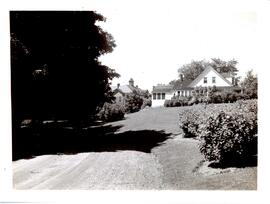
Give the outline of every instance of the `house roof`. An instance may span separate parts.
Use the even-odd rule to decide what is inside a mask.
[[[144,92],[147,90],[143,90],[136,86],[128,85],[121,85],[121,87],[120,85],[118,89],[118,86],[111,86],[112,91],[115,93],[118,91],[119,92],[123,94],[129,94],[133,92],[134,91],[140,92]]]
[[[117,86],[111,86],[112,91],[115,91],[117,89],[121,90],[121,92],[126,94],[127,93],[132,93],[135,88],[136,87],[133,87],[129,85],[121,85],[120,87],[119,85],[119,89]]]
[[[228,78],[232,77],[232,73],[228,72],[223,72],[218,74],[222,75],[224,78]]]
[[[189,84],[189,87],[193,87],[194,86],[208,73],[210,72],[208,71],[212,71],[214,72],[228,84],[228,85],[233,86],[232,83],[225,78],[213,68],[210,66],[208,66],[200,75]]]
[[[191,80],[186,80],[180,81],[182,80],[177,80],[174,85],[173,88],[175,90],[187,89],[191,89],[191,87],[189,87],[189,84],[193,81]]]
[[[125,93],[120,89],[117,88],[113,90],[113,94],[120,93],[124,96],[125,96]]]
[[[164,93],[168,93],[173,91],[173,85],[156,85],[158,86],[153,86],[153,90],[152,93],[159,93],[163,92]]]

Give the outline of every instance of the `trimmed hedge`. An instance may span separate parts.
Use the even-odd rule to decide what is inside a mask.
[[[170,100],[165,100],[164,105],[166,107],[177,107],[184,106],[188,106],[189,98],[187,97],[181,97],[179,98],[173,98]]]
[[[226,103],[233,103],[240,100],[247,100],[251,98],[246,94],[236,92],[232,90],[228,90],[218,91],[213,88],[209,87],[208,88],[202,87],[198,87],[200,88],[196,88],[193,92],[193,95],[188,97],[178,97],[180,98],[174,97],[169,100],[165,100],[164,105],[166,107],[170,107],[189,106],[194,105],[202,103],[210,104],[215,103],[213,104]],[[207,89],[208,90],[208,94],[206,94]]]

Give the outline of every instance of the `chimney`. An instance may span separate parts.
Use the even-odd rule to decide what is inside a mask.
[[[129,85],[133,87],[134,87],[134,80],[131,78],[129,81]]]
[[[180,74],[180,77],[181,83],[184,79],[184,75],[182,74]]]
[[[117,84],[117,89],[121,88],[120,87],[120,83]]]

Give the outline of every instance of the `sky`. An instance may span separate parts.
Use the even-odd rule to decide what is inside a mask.
[[[232,1],[212,0],[206,0],[202,1],[198,0],[151,0],[121,1],[123,0],[109,1],[104,0],[93,3],[93,9],[107,18],[106,22],[98,23],[102,28],[112,34],[115,40],[117,46],[113,52],[100,57],[100,61],[104,64],[116,70],[122,76],[112,81],[112,85],[121,84],[127,84],[130,78],[134,79],[136,85],[144,89],[152,90],[152,87],[160,83],[166,84],[172,80],[179,78],[177,70],[183,65],[189,63],[193,60],[211,60],[211,58],[218,58],[225,60],[236,59],[238,62],[239,76],[244,76],[248,70],[253,69],[255,73],[257,69],[256,50],[257,26],[257,6],[256,1],[250,0],[236,0]]]

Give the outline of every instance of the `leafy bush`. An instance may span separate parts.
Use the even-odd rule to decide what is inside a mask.
[[[216,162],[222,164],[227,164],[232,163],[233,160],[241,160],[245,161],[252,155],[256,154],[255,150],[257,138],[257,132],[256,121],[251,120],[247,118],[242,114],[235,113],[231,114],[228,114],[222,111],[215,117],[209,117],[205,126],[202,128],[200,137],[202,141],[200,145],[200,150],[204,155],[207,160]]]
[[[200,150],[208,160],[223,163],[227,162],[234,157],[244,159],[248,158],[251,154],[256,154],[257,135],[257,100],[240,100],[235,103],[227,104],[215,104],[203,105],[201,104],[186,108],[180,111],[179,115],[180,121],[180,127],[184,133],[184,137],[195,137],[201,140]]]
[[[172,100],[165,100],[164,103],[164,107],[171,107],[171,103],[170,105],[171,101]]]
[[[143,109],[147,107],[151,107],[152,106],[152,102],[151,98],[144,98],[143,101],[143,105],[142,103],[141,109]]]
[[[107,121],[115,121],[123,119],[124,117],[125,112],[124,111],[124,107],[122,105],[114,103],[113,104],[109,103],[104,103],[103,107],[101,109],[97,115],[100,120]]]
[[[222,103],[224,99],[224,95],[223,97],[222,94],[219,92],[215,92],[215,94],[214,92],[212,96],[211,94],[211,98],[210,96],[208,102],[211,103]]]
[[[184,137],[190,138],[191,137],[197,137],[198,135],[199,123],[197,122],[199,118],[199,116],[198,112],[190,110],[185,110],[181,113],[180,118],[180,127],[183,131],[184,135]]]
[[[190,106],[191,105],[201,103],[232,103],[237,101],[238,100],[244,100],[253,99],[246,93],[237,93],[241,90],[237,89],[236,90],[230,89],[219,89],[218,91],[216,87],[196,87],[193,92],[193,94],[192,99],[188,102]]]
[[[144,98],[138,93],[134,91],[133,93],[127,95],[125,101],[125,112],[130,113],[136,112],[140,110],[143,104],[143,102]]]
[[[187,97],[180,97],[178,98],[173,98],[169,100],[165,100],[164,105],[166,107],[174,107],[187,106],[188,104],[189,98]]]

